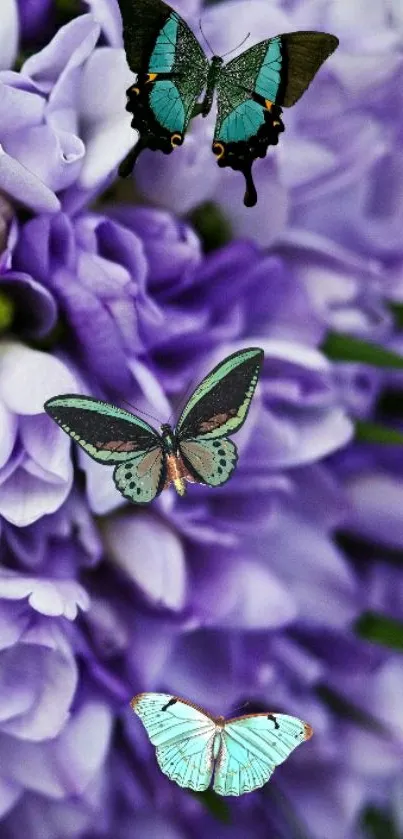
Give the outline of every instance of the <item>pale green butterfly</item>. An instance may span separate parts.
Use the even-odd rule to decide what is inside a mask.
[[[181,786],[197,791],[207,790],[214,775],[213,786],[215,793],[226,796],[238,796],[262,787],[270,778],[276,766],[282,763],[300,743],[310,738],[313,733],[311,726],[295,717],[284,714],[270,713],[251,714],[226,720],[221,716],[215,717],[191,702],[166,693],[142,693],[132,698],[131,707],[143,722],[152,743],[156,748],[157,761],[164,774]]]

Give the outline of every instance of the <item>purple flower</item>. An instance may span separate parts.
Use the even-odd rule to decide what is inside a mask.
[[[12,65],[16,57],[18,41],[18,13],[15,0],[4,0],[1,15],[2,13],[0,36],[0,69],[8,70]]]
[[[47,39],[54,28],[55,24],[55,18],[52,0],[17,0],[21,33],[21,37],[25,41],[37,43],[42,43]]]
[[[0,404],[1,426],[0,469],[0,515],[10,522],[19,526],[26,526],[42,516],[58,509],[69,493],[72,481],[72,468],[69,456],[69,446],[63,434],[57,428],[51,428],[43,410],[43,402],[58,390],[75,390],[77,386],[74,377],[58,359],[47,354],[36,351],[14,341],[3,341],[0,347]]]
[[[224,53],[243,39],[245,14],[254,42],[279,32],[311,28],[336,32],[342,41],[339,50],[321,70],[302,102],[286,114],[286,131],[280,145],[256,166],[260,200],[256,210],[243,209],[239,177],[216,166],[210,149],[212,122],[197,119],[182,149],[168,158],[144,154],[135,177],[146,198],[185,214],[206,200],[218,202],[240,237],[206,256],[195,229],[166,210],[122,204],[120,188],[98,200],[135,139],[125,107],[125,90],[132,80],[122,48],[120,14],[116,0],[87,0],[89,11],[66,25],[17,72],[12,71],[18,34],[14,2],[1,11],[3,121],[0,131],[0,440],[0,683],[0,813],[6,837],[86,839],[97,836],[185,839],[306,836],[310,839],[362,839],[361,814],[368,805],[388,807],[402,766],[401,663],[397,654],[357,636],[357,619],[370,610],[400,621],[403,593],[400,569],[388,561],[401,547],[401,451],[353,443],[353,417],[377,419],[377,398],[400,378],[362,365],[331,364],[320,350],[328,329],[400,348],[401,341],[387,301],[401,302],[399,217],[400,64],[397,29],[379,1],[370,5],[273,0],[269,25],[266,6],[256,0],[211,5],[204,11],[199,0],[178,0],[176,6],[197,31],[199,16],[216,53]],[[127,505],[113,485],[111,471],[77,450],[43,412],[44,400],[61,392],[87,393],[156,417],[153,423],[176,418],[192,387],[226,354],[251,343],[265,349],[265,365],[247,422],[235,439],[241,456],[232,480],[217,490],[193,484],[184,500],[167,491],[146,510]],[[271,709],[305,718],[316,732],[262,791],[228,802],[230,824],[221,824],[206,808],[208,802],[173,785],[158,769],[152,746],[128,706],[131,695],[143,690],[165,690],[200,703],[213,713],[231,715]],[[20,2],[20,39],[35,38],[46,6]]]
[[[19,73],[8,71],[0,73],[2,100],[0,143],[0,186],[4,192],[37,212],[56,212],[60,207],[59,195],[75,184],[85,192],[100,187],[128,149],[129,117],[124,111],[125,89],[130,81],[122,50],[105,48],[95,49],[100,30],[99,26],[91,15],[85,15],[76,19],[58,31],[51,42],[39,53],[30,57],[24,64]],[[106,91],[100,80],[105,77],[116,80],[116,87],[109,85]],[[73,200],[67,193],[65,200]]]

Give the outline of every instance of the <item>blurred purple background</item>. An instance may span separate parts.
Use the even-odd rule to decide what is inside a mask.
[[[144,152],[132,181],[117,180],[117,166],[135,140],[124,94],[132,79],[122,47],[120,14],[115,0],[1,0],[0,19],[0,813],[3,839],[208,839],[399,839],[403,831],[403,437],[390,446],[387,428],[403,429],[402,373],[384,364],[381,348],[403,354],[403,16],[399,0],[228,0],[205,6],[198,0],[172,2],[197,32],[199,17],[216,54],[232,49],[250,31],[250,44],[285,31],[316,29],[337,34],[341,43],[296,107],[283,113],[286,130],[277,148],[255,166],[259,200],[255,209],[244,208],[242,175],[218,168],[211,152],[212,120],[195,120],[183,146],[170,157]],[[260,387],[245,427],[236,438],[241,461],[233,479],[218,491],[192,485],[185,500],[168,491],[147,509],[129,506],[114,488],[110,472],[79,452],[43,412],[44,400],[64,391],[88,393],[124,406],[126,400],[166,421],[192,385],[225,355],[247,344],[264,347],[266,359]],[[219,715],[266,709],[294,714],[313,725],[315,736],[279,768],[266,788],[235,800],[180,790],[159,772],[152,747],[128,705],[132,694],[158,689],[187,697]],[[377,358],[359,360],[367,341],[377,344]],[[340,347],[357,347],[350,362]]]

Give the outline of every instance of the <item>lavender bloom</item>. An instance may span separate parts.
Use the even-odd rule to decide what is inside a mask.
[[[5,0],[2,9],[2,17],[0,33],[0,70],[7,69],[12,66],[16,56],[18,40],[18,12],[15,0]]]
[[[20,26],[20,36],[22,41],[30,43],[42,43],[50,37],[55,25],[54,5],[51,0],[17,0]]]
[[[245,34],[245,15],[254,40],[295,29],[323,28],[341,37],[339,52],[323,68],[301,103],[286,114],[286,131],[280,146],[256,166],[260,200],[256,210],[243,209],[238,174],[218,169],[210,150],[212,123],[197,119],[182,149],[168,158],[145,154],[135,177],[146,198],[186,213],[206,199],[219,203],[241,238],[206,256],[194,229],[165,210],[119,204],[87,206],[106,187],[134,138],[123,100],[131,79],[122,48],[120,15],[116,0],[87,0],[89,11],[61,29],[43,50],[26,61],[20,73],[11,72],[18,36],[14,2],[1,11],[3,120],[0,135],[0,221],[0,545],[0,684],[0,813],[5,839],[92,839],[98,837],[170,839],[217,837],[362,839],[361,814],[370,803],[387,806],[402,765],[400,705],[402,670],[398,655],[358,637],[354,627],[363,612],[373,610],[400,619],[402,603],[401,573],[386,560],[401,547],[401,453],[352,443],[353,417],[374,418],[377,399],[390,377],[367,367],[329,364],[320,348],[328,329],[400,346],[386,298],[400,299],[400,204],[390,184],[399,183],[400,89],[399,31],[378,0],[373,4],[273,1],[270,8],[257,0],[210,5],[204,10],[199,0],[172,1],[195,29],[202,12],[205,33],[219,54],[235,46]],[[232,479],[217,491],[194,484],[180,501],[168,490],[146,510],[124,504],[107,470],[73,449],[67,437],[43,414],[43,401],[61,392],[86,392],[165,420],[178,413],[189,388],[230,351],[252,343],[265,348],[265,367],[247,422],[236,438],[241,458]],[[228,803],[230,824],[221,824],[196,797],[170,783],[159,771],[151,746],[127,705],[134,692],[159,689],[186,696],[216,713],[231,715],[266,708],[294,714],[312,723],[316,736],[280,768],[266,789]],[[20,0],[20,38],[34,37],[36,8]],[[31,216],[12,207],[19,200],[33,211]],[[250,238],[273,247],[264,253]]]
[[[30,57],[24,64],[20,73],[9,71],[0,72],[0,85],[3,93],[2,100],[0,143],[0,187],[8,195],[38,212],[56,212],[60,207],[59,195],[76,182],[84,190],[99,188],[128,149],[129,121],[124,109],[125,91],[132,77],[127,71],[122,50],[103,48],[94,50],[101,29],[90,14],[78,18],[58,31],[51,42],[39,53]],[[98,80],[104,76],[117,81],[106,90]]]
[[[3,341],[0,347],[0,402],[1,424],[0,473],[0,514],[8,521],[18,526],[26,526],[42,516],[58,509],[69,493],[72,481],[72,467],[69,457],[69,447],[62,433],[56,428],[50,428],[42,409],[44,400],[54,394],[55,389],[76,390],[76,381],[68,369],[56,358],[31,349],[13,341]]]

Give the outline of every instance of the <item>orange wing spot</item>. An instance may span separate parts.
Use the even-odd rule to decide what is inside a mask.
[[[311,738],[313,734],[313,729],[308,723],[304,723],[304,726],[305,740],[307,740]]]
[[[266,110],[271,111],[271,110],[273,106],[273,102],[270,100],[266,99],[265,102],[265,104]]]
[[[95,442],[95,447],[102,450],[114,452],[127,452],[134,451],[138,448],[134,442],[127,441],[109,441],[105,443],[101,441],[97,441],[99,442]]]
[[[177,133],[176,133],[171,136],[171,144],[173,148],[174,148],[182,144],[183,138],[181,134]]]
[[[213,152],[217,157],[218,160],[222,158],[222,157],[225,153],[225,148],[223,144],[221,143],[217,142],[213,144]]]
[[[158,74],[156,73],[150,73],[152,74],[147,74],[147,79],[146,83],[150,83],[154,81],[157,77]]]

